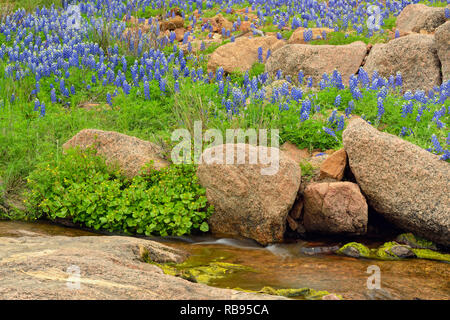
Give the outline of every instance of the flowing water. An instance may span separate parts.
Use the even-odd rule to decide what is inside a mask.
[[[203,236],[195,237],[152,238],[152,240],[160,241],[167,245],[187,251],[191,254],[190,261],[206,264],[213,261],[226,262],[251,267],[251,271],[234,273],[224,278],[213,280],[211,285],[224,288],[240,288],[248,290],[259,290],[266,285],[276,288],[300,288],[307,287],[319,290],[324,290],[341,295],[346,299],[372,299],[376,298],[391,299],[450,299],[450,267],[448,263],[417,259],[398,261],[385,261],[358,259],[330,254],[308,255],[312,247],[329,247],[338,243],[299,241],[262,247],[252,241]],[[40,236],[45,235],[52,236],[57,235],[74,236],[100,235],[88,231],[60,226],[46,222],[22,222],[0,221],[0,237]],[[367,270],[370,265],[377,265],[381,271],[381,289],[375,296],[367,288],[367,280],[370,275]],[[377,246],[379,243],[366,242],[367,245]]]

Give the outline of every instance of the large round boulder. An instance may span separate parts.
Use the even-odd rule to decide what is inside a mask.
[[[261,47],[263,52],[263,59],[267,57],[267,52],[270,48],[271,54],[272,54],[286,43],[282,40],[278,40],[275,36],[267,36],[265,37],[257,37],[253,38],[243,37],[239,37],[234,41],[221,46],[214,51],[210,56],[207,67],[208,72],[215,72],[217,68],[222,67],[226,73],[239,72],[244,72],[250,69],[254,63],[258,62],[258,48]]]
[[[418,33],[422,31],[431,32],[435,31],[436,28],[443,24],[446,20],[444,7],[429,7],[423,4],[410,4],[403,9],[399,15],[396,20],[396,27],[399,31],[404,32],[414,32]]]
[[[348,156],[350,168],[356,179],[370,206],[387,219],[401,228],[446,246],[450,246],[450,165],[435,155],[419,147],[396,136],[379,131],[360,118],[353,118],[343,133],[343,144]]]
[[[297,79],[299,71],[303,71],[305,78],[313,77],[313,84],[317,86],[324,73],[331,74],[335,69],[340,72],[344,83],[347,83],[351,75],[357,72],[363,61],[367,51],[366,45],[361,40],[347,45],[318,45],[296,44],[288,44],[278,50],[271,55],[267,61],[265,71],[274,76],[280,69],[283,75],[288,75],[293,79]]]
[[[202,155],[202,163],[199,164],[197,174],[201,185],[206,188],[206,195],[209,203],[214,205],[215,210],[209,222],[212,233],[217,233],[240,236],[253,239],[264,245],[282,241],[286,226],[287,215],[295,200],[301,182],[301,170],[298,164],[278,149],[244,144],[225,144],[206,149]],[[274,161],[270,164],[265,164],[259,159],[254,162],[249,161],[255,156],[262,153],[269,153]],[[227,164],[224,157],[231,152],[235,154],[229,159],[235,159]],[[245,156],[245,162],[238,164],[237,155]],[[272,167],[276,170],[264,170]]]
[[[83,129],[63,145],[63,149],[79,147],[81,149],[85,149],[89,147],[94,147],[100,155],[104,156],[107,162],[111,164],[118,164],[126,176],[131,177],[137,175],[144,166],[152,161],[155,169],[160,169],[168,166],[169,162],[162,157],[162,149],[153,143],[120,133],[111,131],[105,131],[93,129]]]
[[[441,85],[440,64],[433,35],[417,34],[412,34],[395,39],[385,44],[375,44],[368,55],[364,68],[371,76],[375,70],[379,75],[386,78],[399,72],[401,73],[403,81],[403,90],[432,90],[434,86]]]

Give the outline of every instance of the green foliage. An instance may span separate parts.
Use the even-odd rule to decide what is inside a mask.
[[[122,176],[117,169],[108,166],[103,158],[99,156],[91,149],[84,151],[75,149],[67,151],[60,161],[40,164],[29,176],[28,183],[31,190],[27,195],[28,208],[38,216],[45,216],[51,219],[66,218],[91,228],[132,234],[159,235],[163,236],[188,234],[192,231],[198,229],[205,232],[209,229],[206,220],[212,212],[212,207],[208,207],[204,189],[198,184],[194,166],[175,165],[159,170],[143,170],[142,175],[129,179]]]
[[[302,179],[310,180],[311,178],[314,174],[314,167],[307,161],[304,160],[300,162],[301,171]]]
[[[368,38],[365,33],[361,34],[357,34],[352,31],[346,32],[340,31],[338,32],[334,32],[328,33],[326,39],[312,40],[309,44],[320,45],[344,45],[352,43],[356,41],[361,41],[367,44],[370,43],[382,43],[387,42],[388,38],[388,33],[375,33],[372,37]]]

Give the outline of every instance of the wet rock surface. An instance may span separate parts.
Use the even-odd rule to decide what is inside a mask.
[[[201,284],[193,283],[183,279],[164,274],[157,266],[143,262],[143,254],[153,261],[164,263],[170,262],[179,263],[187,256],[184,252],[153,241],[127,237],[110,236],[100,237],[70,237],[60,236],[48,237],[39,236],[15,238],[0,237],[0,296],[4,299],[252,299],[277,298],[231,290],[214,288]],[[78,278],[80,286],[78,290],[71,287]],[[79,271],[79,277],[74,276],[73,270]]]

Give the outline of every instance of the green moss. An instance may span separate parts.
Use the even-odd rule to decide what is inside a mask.
[[[413,248],[412,250],[416,255],[418,258],[425,259],[441,261],[450,262],[450,254],[445,254],[441,253],[428,249],[421,249]]]
[[[391,251],[394,246],[405,246],[415,254],[417,258],[441,261],[450,262],[450,254],[439,253],[439,252],[430,249],[416,248],[412,248],[406,245],[402,245],[394,241],[390,241],[392,242],[387,242],[375,249],[370,249],[363,245],[355,242],[351,242],[345,245],[338,250],[338,254],[341,254],[357,258],[358,257],[380,260],[403,260],[404,258],[398,256]],[[425,240],[425,242],[421,244],[429,244],[429,241]],[[355,253],[359,253],[356,255]]]
[[[352,254],[352,253],[357,251],[358,252],[358,257],[370,258],[372,255],[371,250],[362,244],[355,242],[350,242],[345,245],[338,250],[338,254],[340,254],[357,257],[357,256],[353,255]]]
[[[431,241],[425,239],[415,235],[411,233],[404,233],[399,235],[396,239],[397,242],[409,245],[411,248],[436,250],[437,248],[435,244]]]
[[[149,262],[160,267],[165,274],[180,277],[189,281],[207,284],[211,284],[214,280],[221,279],[238,272],[255,272],[252,268],[236,264],[230,263],[213,261],[213,262],[201,264],[191,258],[184,262],[179,264],[175,264],[171,263],[161,264]]]
[[[391,249],[395,246],[400,245],[396,242],[387,242],[383,244],[383,245],[376,249],[372,250],[371,251],[373,258],[375,258],[381,260],[400,260],[401,258],[394,254]]]
[[[275,289],[271,287],[266,286],[261,289],[258,293],[281,296],[290,297],[300,297],[309,300],[320,300],[324,296],[331,294],[326,291],[317,291],[313,289],[309,288],[287,289]],[[335,295],[341,299],[343,299],[341,295]]]

